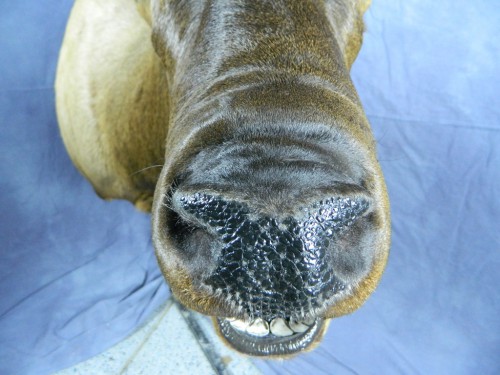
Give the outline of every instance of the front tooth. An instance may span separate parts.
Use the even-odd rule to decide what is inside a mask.
[[[276,318],[271,321],[270,325],[270,329],[273,334],[277,336],[281,336],[281,337],[293,335],[293,331],[288,327],[284,319],[280,318]]]
[[[306,319],[304,319],[302,323],[303,323],[308,326],[309,326],[309,327],[313,325],[316,319],[314,317],[310,317]]]
[[[260,318],[258,318],[250,324],[246,329],[246,332],[252,335],[261,337],[269,334],[269,327],[268,323]]]
[[[306,331],[310,328],[308,326],[300,322],[292,321],[290,321],[289,325],[292,330],[297,333],[301,333]]]
[[[240,331],[245,331],[249,324],[250,323],[243,320],[237,319],[236,320],[230,321],[230,325],[234,328]]]

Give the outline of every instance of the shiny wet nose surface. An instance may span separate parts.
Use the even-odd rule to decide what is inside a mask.
[[[345,288],[344,284],[336,278],[332,270],[329,248],[339,234],[354,223],[367,209],[369,205],[368,201],[362,198],[336,197],[320,201],[302,210],[300,217],[289,217],[279,220],[275,218],[254,215],[245,203],[227,200],[222,197],[201,193],[180,196],[180,201],[182,209],[217,236],[223,245],[214,273],[204,281],[226,296],[248,316],[269,319],[277,317],[304,316],[307,312],[319,307],[322,302]]]

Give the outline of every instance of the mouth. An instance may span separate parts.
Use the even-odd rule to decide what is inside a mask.
[[[307,349],[312,349],[314,343],[319,341],[325,331],[328,321],[320,318],[312,318],[298,321],[294,321],[289,319],[277,318],[267,321],[260,318],[250,321],[232,318],[214,318],[215,324],[220,334],[228,343],[231,347],[244,354],[254,356],[274,356],[285,357],[294,355]]]

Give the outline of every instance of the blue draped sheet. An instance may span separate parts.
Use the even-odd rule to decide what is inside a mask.
[[[351,72],[378,141],[379,156],[387,181],[392,206],[393,244],[388,267],[378,290],[357,313],[333,321],[324,342],[316,351],[285,362],[255,361],[265,373],[323,374],[500,374],[500,68],[500,12],[497,1],[376,0],[366,15],[367,29],[364,46]],[[55,117],[53,84],[58,53],[72,1],[64,0],[0,2],[0,326],[0,374],[45,374],[64,368],[105,350],[126,336],[170,295],[154,259],[150,236],[150,218],[123,201],[103,202],[72,165],[61,142]]]

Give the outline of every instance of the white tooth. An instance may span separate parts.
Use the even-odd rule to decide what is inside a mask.
[[[238,319],[234,319],[236,320],[230,321],[231,326],[236,329],[240,331],[245,331],[249,324],[249,322],[242,320]]]
[[[235,321],[237,319],[233,317],[226,318],[228,317],[224,318],[226,321],[231,322]]]
[[[258,318],[250,324],[246,329],[246,332],[252,335],[261,337],[269,334],[269,327],[268,323],[260,318]]]
[[[306,325],[300,322],[290,321],[289,325],[292,330],[297,333],[301,333],[306,331],[309,327]]]
[[[308,326],[309,326],[309,327],[313,325],[315,321],[315,318],[314,317],[310,317],[308,318],[303,320],[302,323],[303,323]]]
[[[284,319],[280,318],[276,318],[271,321],[270,325],[270,329],[271,331],[274,335],[283,337],[285,336],[289,336],[293,334],[293,332],[287,325]]]

